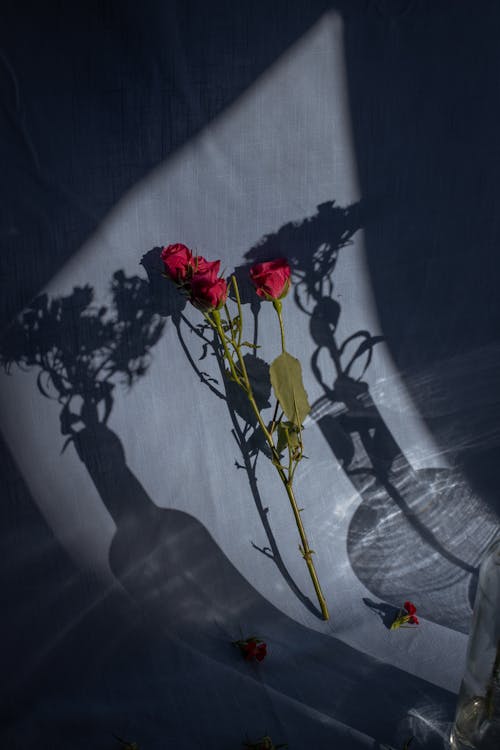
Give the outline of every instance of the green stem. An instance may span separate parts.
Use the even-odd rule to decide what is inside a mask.
[[[276,310],[279,322],[280,328],[281,340],[282,352],[284,353],[286,350],[285,344],[285,340],[284,325],[282,315],[282,301],[276,298],[273,302],[274,309]]]
[[[318,600],[324,621],[329,619],[329,614],[326,601],[322,591],[312,558],[313,551],[310,549],[306,533],[302,521],[291,483],[287,481],[280,471],[278,470],[291,504],[297,527],[302,544],[300,550],[308,568],[309,572]]]
[[[277,417],[279,405],[279,401],[277,399],[274,412],[271,423],[270,432],[272,436],[277,423]]]
[[[241,349],[233,339],[231,342],[236,354],[241,372],[241,377],[236,371],[235,365],[228,347],[226,336],[221,324],[219,311],[216,310],[212,311],[213,320],[207,313],[205,316],[210,324],[217,332],[220,340],[233,377],[235,380],[245,391],[261,428],[273,452],[276,453],[276,451],[272,437],[267,428],[262,418],[254,397]]]
[[[238,311],[238,340],[237,345],[239,346],[241,345],[242,331],[242,322],[243,320],[242,315],[242,311],[241,302],[238,285],[234,274],[231,278],[236,299]]]
[[[223,347],[225,356],[228,362],[232,376],[237,383],[241,386],[241,379],[236,371],[232,357],[227,346],[226,337],[221,324],[220,314],[218,310],[212,310],[213,321],[208,313],[205,313],[205,317],[211,326],[215,329],[218,334]]]
[[[251,406],[260,427],[270,448],[274,464],[287,493],[292,508],[301,542],[300,550],[308,568],[324,620],[329,620],[329,614],[312,558],[313,552],[310,548],[305,530],[300,516],[300,512],[293,492],[292,483],[293,472],[289,464],[288,477],[280,462],[280,458],[271,433],[268,429],[261,415],[255,399],[246,367],[239,343],[231,337],[231,343],[237,358],[241,376],[236,371],[235,365],[228,347],[227,338],[221,324],[220,315],[215,309],[212,313],[213,319],[206,313],[205,317],[218,334],[233,377],[238,384],[245,390]],[[281,313],[281,300],[275,300],[274,304],[280,323],[282,346],[282,350],[285,351],[284,329]],[[240,300],[235,278],[232,276],[240,317],[240,327],[242,322]]]
[[[289,480],[292,484],[295,473],[295,471],[298,465],[300,459],[295,459],[295,461],[293,467],[289,473]],[[301,458],[302,454],[302,452],[300,455]]]
[[[232,327],[231,329],[232,323],[232,322],[227,304],[225,304],[224,307],[225,314],[226,316],[226,320],[230,328],[228,329],[232,331]]]

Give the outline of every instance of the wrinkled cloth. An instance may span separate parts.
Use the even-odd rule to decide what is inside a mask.
[[[124,3],[5,5],[0,33],[2,188],[2,332],[0,338],[0,409],[4,570],[5,716],[0,737],[8,748],[117,747],[113,734],[138,744],[141,750],[237,747],[266,735],[293,748],[400,748],[413,735],[415,747],[440,748],[453,720],[481,556],[498,533],[499,370],[497,169],[499,8],[494,3],[457,5],[442,1],[429,6],[419,2],[226,4]],[[280,351],[280,331],[272,304],[256,296],[247,271],[252,263],[284,257],[292,268],[291,288],[283,302],[287,347],[300,361],[311,408],[303,433],[306,457],[297,468],[295,489],[332,619],[321,621],[286,495],[259,439],[254,417],[234,385],[225,381],[202,315],[162,276],[161,247],[180,242],[240,280],[246,337],[260,346],[246,355],[259,403],[270,421],[273,406],[267,366]],[[231,643],[252,636],[265,640],[268,650],[262,663],[247,663]],[[416,603],[419,626],[389,630],[404,601]]]

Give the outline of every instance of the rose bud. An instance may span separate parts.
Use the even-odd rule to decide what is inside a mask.
[[[419,625],[419,620],[416,615],[417,607],[410,601],[405,601],[402,608],[396,616],[391,626],[391,630],[397,629],[401,627],[407,627],[409,625]]]
[[[408,615],[408,622],[411,624],[419,624],[418,616],[417,618],[416,613],[416,606],[412,602],[406,601],[403,606],[406,611]]]
[[[268,300],[273,300],[282,299],[288,292],[290,285],[290,280],[291,270],[287,260],[283,258],[273,260],[254,264],[250,269],[250,277],[256,288],[257,295]]]
[[[212,280],[216,279],[219,273],[220,265],[220,260],[214,261],[215,262],[208,261],[202,256],[196,256],[194,259],[194,274],[198,274],[206,276],[209,276]]]
[[[258,662],[263,661],[267,654],[267,643],[256,637],[249,637],[251,638],[236,641],[233,645],[237,646],[240,650],[241,653],[247,661],[257,660]]]
[[[226,302],[228,290],[226,281],[222,278],[215,278],[211,272],[207,274],[196,274],[192,277],[190,287],[190,294],[189,298],[192,304],[203,312],[209,312],[213,310],[219,310]]]
[[[183,244],[178,243],[167,246],[162,249],[161,255],[165,268],[165,275],[170,279],[178,284],[182,284],[186,282],[194,269],[194,259],[190,250]]]

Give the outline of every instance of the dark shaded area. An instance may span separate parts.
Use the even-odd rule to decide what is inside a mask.
[[[498,170],[500,162],[499,124],[500,120],[500,47],[500,6],[488,0],[479,8],[475,2],[406,2],[406,12],[398,14],[398,3],[373,3],[345,18],[345,44],[349,93],[357,161],[364,203],[377,209],[365,232],[368,263],[382,329],[396,363],[422,416],[426,419],[441,448],[466,473],[467,481],[497,512],[500,457],[500,364],[499,333],[500,234]]]
[[[133,0],[93,0],[68,3],[3,0],[0,10],[0,196],[0,328],[15,315],[44,285],[85,240],[126,190],[194,135],[249,86],[278,56],[316,21],[328,4],[321,0],[307,3],[257,2],[237,4],[224,0],[207,3],[197,0],[147,0],[139,4]]]

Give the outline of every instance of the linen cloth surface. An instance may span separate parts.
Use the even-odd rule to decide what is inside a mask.
[[[116,747],[113,733],[147,748],[235,747],[265,734],[294,748],[400,747],[413,735],[416,747],[443,747],[460,685],[479,562],[498,531],[498,219],[495,215],[498,105],[498,8],[487,2],[479,14],[470,3],[275,3],[272,7],[149,2],[5,7],[1,34],[2,146],[4,158],[0,422],[2,434],[6,710],[1,737],[9,748]],[[295,487],[332,619],[321,621],[286,495],[255,433],[255,424],[241,397],[225,382],[202,316],[161,275],[160,247],[181,241],[241,281],[246,336],[261,347],[247,357],[269,420],[272,414],[266,367],[279,352],[279,329],[271,304],[258,300],[248,282],[248,267],[257,260],[286,256],[292,268],[293,287],[283,304],[288,350],[300,360],[312,410],[303,428],[306,457],[297,470]],[[230,642],[254,634],[268,642],[269,656],[259,665],[244,662]],[[406,598],[417,604],[419,627],[391,632],[389,625]]]

